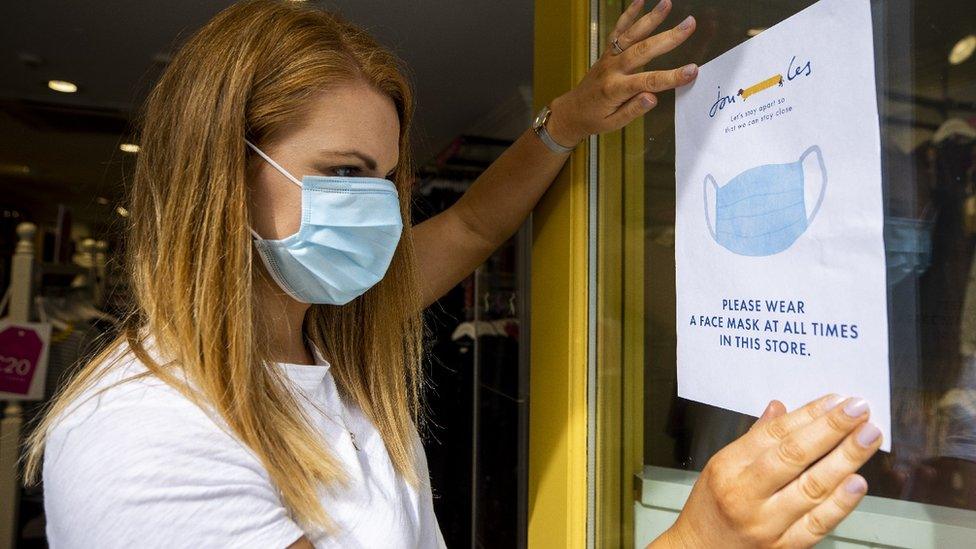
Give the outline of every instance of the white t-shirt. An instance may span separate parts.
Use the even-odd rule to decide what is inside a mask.
[[[253,452],[232,436],[222,420],[196,406],[183,395],[154,376],[120,384],[87,401],[90,392],[72,403],[64,417],[50,429],[43,464],[44,497],[48,543],[53,548],[163,547],[170,549],[189,547],[285,548],[305,534],[316,547],[369,548],[445,547],[434,513],[426,459],[419,437],[415,437],[423,486],[417,491],[397,474],[379,432],[356,405],[341,399],[326,361],[317,355],[317,365],[277,364],[315,406],[299,398],[329,447],[351,477],[348,489],[320,490],[323,507],[339,527],[337,534],[307,534],[291,519],[267,473]],[[145,366],[130,354],[99,381],[94,390],[144,370]]]

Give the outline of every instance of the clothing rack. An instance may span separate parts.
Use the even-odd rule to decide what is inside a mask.
[[[5,502],[0,507],[0,549],[10,549],[14,547],[17,529],[20,483],[18,465],[23,409],[19,401],[11,400],[6,402],[3,417],[0,421],[0,456],[0,501]],[[9,292],[9,318],[14,322],[29,322],[32,303],[34,266],[34,236],[38,228],[33,224],[26,222],[18,225],[16,231],[19,239],[12,258],[10,287]]]
[[[527,403],[527,344],[519,345],[520,315],[526,303],[517,264],[528,265],[528,234],[523,227],[515,238],[494,252],[474,273],[445,295],[426,312],[431,330],[428,376],[438,395],[426,402],[437,430],[443,430],[443,438],[435,435],[426,444],[437,449],[427,456],[434,486],[442,489],[439,500],[435,502],[448,546],[524,547],[525,519],[528,515],[527,478]],[[466,134],[455,137],[439,155],[415,172],[414,221],[418,223],[450,207],[512,142],[507,140]]]
[[[25,221],[16,227],[18,241],[11,262],[11,281],[6,295],[9,305],[7,319],[14,323],[26,323],[34,321],[35,313],[45,322],[40,289],[62,287],[67,289],[78,275],[86,277],[84,286],[91,291],[94,307],[100,307],[104,301],[106,284],[107,242],[89,238],[82,241],[79,247],[80,254],[75,263],[40,263],[35,245],[36,225]],[[0,424],[0,503],[0,549],[11,549],[15,547],[18,533],[20,496],[22,488],[18,465],[24,419],[24,408],[19,400],[7,400],[3,406],[3,415]],[[0,316],[3,308],[0,304]]]

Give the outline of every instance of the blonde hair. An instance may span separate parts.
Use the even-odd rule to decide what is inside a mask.
[[[263,319],[255,295],[255,277],[267,275],[255,260],[250,238],[246,168],[249,154],[243,138],[258,144],[273,141],[278,130],[299,120],[313,95],[344,83],[364,81],[393,100],[400,118],[399,161],[395,174],[404,226],[402,238],[385,279],[346,306],[311,306],[304,321],[303,332],[328,357],[339,389],[359,406],[378,428],[397,471],[413,484],[417,483],[415,434],[420,412],[420,366],[423,329],[410,225],[410,187],[412,174],[408,142],[413,96],[398,60],[363,31],[336,15],[299,4],[268,0],[251,0],[228,7],[211,20],[182,46],[149,96],[142,118],[141,147],[130,192],[131,218],[127,241],[127,263],[135,300],[122,334],[87,365],[57,394],[27,441],[25,474],[28,484],[37,481],[47,430],[68,405],[102,376],[115,351],[125,346],[154,374],[194,401],[211,407],[262,461],[292,515],[305,526],[333,526],[316,493],[318,486],[346,480],[341,467],[315,431],[271,364],[268,324],[276,319]],[[168,362],[157,364],[145,347],[149,336]]]

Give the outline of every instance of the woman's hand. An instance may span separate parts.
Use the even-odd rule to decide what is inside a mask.
[[[589,135],[618,130],[636,118],[645,114],[657,104],[655,93],[664,91],[692,82],[697,75],[698,67],[694,63],[673,70],[637,72],[651,60],[672,50],[684,42],[696,29],[696,20],[690,16],[673,28],[656,35],[651,35],[671,11],[671,0],[662,0],[648,13],[641,15],[645,0],[634,0],[618,20],[610,36],[604,53],[575,88],[554,100],[550,106],[552,112],[547,127],[555,142],[568,146],[574,145]],[[613,44],[614,38],[622,51],[618,53]]]
[[[867,481],[855,473],[877,450],[882,442],[879,429],[868,422],[869,413],[866,401],[827,395],[787,415],[781,402],[773,401],[750,431],[715,455],[705,467],[675,525],[648,547],[811,547],[830,532],[856,507],[867,491]]]

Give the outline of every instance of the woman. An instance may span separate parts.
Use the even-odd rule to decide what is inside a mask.
[[[553,100],[544,132],[527,131],[478,180],[454,207],[414,228],[409,224],[411,91],[394,58],[357,27],[313,8],[269,0],[254,0],[232,6],[215,17],[181,48],[148,99],[141,136],[142,148],[132,186],[129,264],[136,304],[123,336],[85,367],[57,398],[29,441],[28,478],[44,477],[49,541],[53,547],[184,546],[291,547],[432,547],[444,545],[433,513],[426,462],[415,424],[420,406],[421,310],[467,275],[517,229],[565,162],[566,150],[590,134],[618,129],[655,106],[655,94],[694,80],[696,65],[668,71],[638,72],[649,60],[680,45],[696,28],[692,17],[662,34],[651,35],[671,9],[668,0],[642,15],[642,0],[636,0],[620,18],[609,49],[576,88]],[[868,425],[864,401],[827,397],[790,414],[774,403],[753,430],[710,462],[677,524],[656,543],[673,545],[721,543],[811,545],[854,507],[867,487],[853,472],[878,448],[877,430]]]

